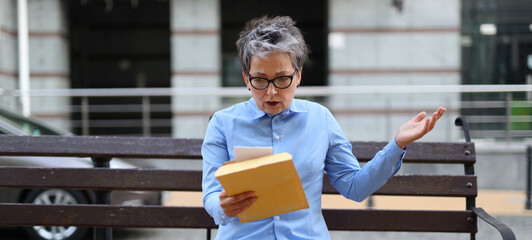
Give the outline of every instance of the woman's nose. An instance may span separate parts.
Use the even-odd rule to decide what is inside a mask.
[[[267,88],[267,94],[270,95],[275,95],[277,92],[277,90],[273,83],[270,83],[268,87]]]

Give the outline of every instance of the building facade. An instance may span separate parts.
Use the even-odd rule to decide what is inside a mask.
[[[32,89],[39,89],[70,88],[69,71],[69,44],[66,13],[64,8],[64,4],[59,1],[28,1],[28,21],[30,56],[29,60],[30,76],[30,84]],[[18,89],[18,65],[17,8],[16,1],[0,1],[0,17],[1,31],[0,46],[1,50],[0,59],[0,88],[7,90]],[[31,99],[32,115],[45,117],[47,121],[64,129],[70,129],[69,113],[70,101],[69,97],[48,97],[50,98]],[[21,108],[18,99],[8,95],[2,98],[2,104],[16,110]]]
[[[460,85],[460,0],[402,1],[339,0],[319,1],[296,1],[278,4],[261,1],[170,0],[166,1],[116,1],[110,6],[103,1],[66,1],[56,0],[44,1],[28,0],[28,10],[31,89],[168,87],[175,88],[207,88],[243,85],[234,49],[234,42],[239,31],[247,20],[264,14],[293,16],[305,33],[305,37],[312,49],[311,61],[305,65],[303,82],[313,86],[420,85]],[[348,137],[353,140],[384,140],[392,138],[399,125],[414,115],[417,110],[430,111],[441,105],[445,106],[461,97],[457,94],[381,94],[333,95],[315,99],[330,108],[337,118]],[[157,131],[155,123],[152,129],[153,135],[170,134],[175,137],[202,137],[211,113],[237,100],[215,95],[209,96],[172,95],[169,100],[162,100],[160,106],[170,106],[160,120],[167,128]],[[6,91],[17,89],[17,5],[15,0],[0,1],[1,48],[0,63],[0,87]],[[79,106],[80,100],[63,96],[59,97],[32,97],[31,106],[32,115],[79,134],[82,134],[79,114],[72,113],[72,105]],[[454,139],[460,137],[450,122],[459,112],[450,110],[447,119],[428,139]],[[129,45],[130,49],[116,50],[115,55],[104,55],[123,47],[143,35],[156,36],[149,29],[164,29],[167,25],[169,40],[158,42],[148,39]],[[151,15],[160,17],[162,23],[126,24],[116,19],[139,19]],[[20,108],[17,98],[4,94],[1,104],[15,110]],[[114,32],[122,33],[122,29],[146,29],[126,39],[112,36]],[[88,101],[101,105],[117,105],[112,99],[93,98]],[[88,134],[120,134],[104,128],[94,128]],[[299,4],[306,4],[309,12],[303,12]],[[149,63],[142,63],[140,59],[156,59]],[[131,49],[147,49],[144,54]],[[144,46],[164,46],[168,48],[149,48]],[[159,52],[158,56],[151,56],[149,52]],[[166,71],[169,75],[156,75]],[[159,66],[151,69],[147,65]]]

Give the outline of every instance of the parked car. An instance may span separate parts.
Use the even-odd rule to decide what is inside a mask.
[[[92,191],[57,189],[12,189],[0,188],[0,202],[5,203],[24,203],[47,204],[89,204],[94,202],[94,195]],[[37,120],[28,118],[0,108],[0,134],[29,135],[73,135],[70,133],[59,130],[45,124]],[[52,167],[77,168],[88,168],[92,167],[92,161],[88,158],[56,157],[30,157],[20,156],[14,157],[0,156],[0,166]],[[32,227],[24,227],[25,231],[31,239],[41,240],[44,239],[60,239],[64,240],[83,239],[90,229],[73,226],[54,226],[50,227],[42,226],[34,226]],[[162,193],[155,191],[113,191],[111,194],[111,204],[126,205],[158,205],[162,204]],[[137,168],[139,167],[121,159],[113,159],[110,163],[110,168]]]

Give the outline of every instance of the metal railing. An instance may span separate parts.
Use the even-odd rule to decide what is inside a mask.
[[[384,129],[393,129],[391,118],[395,115],[403,113],[413,113],[423,110],[431,111],[435,107],[442,105],[446,107],[450,113],[466,116],[472,127],[471,134],[473,138],[491,138],[508,141],[525,138],[532,138],[532,85],[413,85],[375,86],[344,86],[300,87],[296,93],[296,97],[313,99],[330,108],[336,116],[349,116],[366,115],[386,119]],[[118,128],[135,127],[141,129],[139,135],[150,136],[154,134],[151,130],[155,127],[172,127],[171,119],[156,119],[151,116],[158,112],[168,112],[174,116],[179,116],[183,111],[172,110],[172,103],[153,103],[152,100],[159,97],[187,97],[187,101],[194,102],[203,98],[214,98],[220,108],[226,107],[239,99],[244,100],[250,97],[249,91],[242,87],[210,88],[136,88],[114,89],[53,89],[31,90],[27,92],[31,98],[62,97],[79,100],[79,104],[71,105],[68,113],[78,113],[81,117],[71,120],[71,127],[81,129],[80,134],[90,135],[90,128]],[[90,119],[90,113],[138,113],[138,117],[130,119]],[[137,103],[117,104],[92,104],[90,100],[98,98],[132,98],[138,98]],[[182,114],[207,118],[217,109],[199,108]],[[7,98],[20,98],[23,92],[15,90],[0,90],[0,105]],[[351,98],[370,96],[378,100],[369,104],[346,104]],[[497,98],[484,97],[488,94],[495,94]],[[472,99],[464,100],[465,93]],[[431,96],[439,96],[437,100],[432,100]],[[450,140],[448,135],[446,140]]]
[[[526,181],[526,194],[525,209],[527,210],[531,210],[532,208],[532,202],[531,198],[532,194],[532,146],[527,146],[527,162],[526,166],[527,170]]]

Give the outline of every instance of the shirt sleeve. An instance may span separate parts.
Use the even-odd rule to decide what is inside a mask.
[[[391,141],[368,162],[361,168],[358,161],[352,152],[352,146],[345,136],[339,125],[330,112],[327,110],[327,122],[329,142],[329,146],[326,158],[326,164],[325,169],[332,185],[345,197],[359,202],[362,201],[384,185],[387,180],[397,173],[400,168],[406,149],[402,149],[396,144],[395,139]]]
[[[201,151],[203,159],[202,191],[203,195],[203,205],[206,210],[214,220],[217,225],[225,225],[233,221],[237,220],[237,218],[228,217],[224,212],[220,205],[219,194],[223,189],[220,183],[214,176],[215,171],[225,162],[229,160],[229,156],[227,150],[227,146],[225,136],[223,130],[223,124],[219,117],[215,114],[210,121],[205,136]]]

